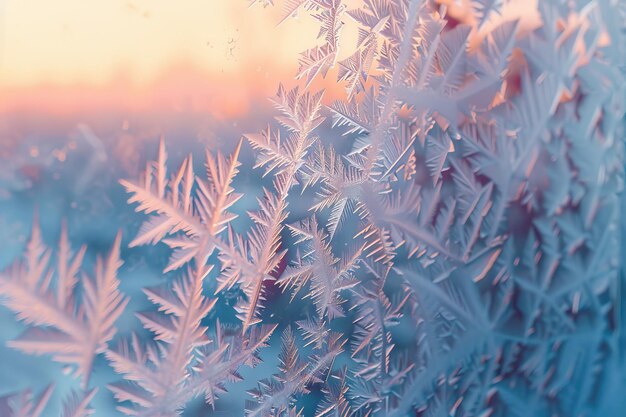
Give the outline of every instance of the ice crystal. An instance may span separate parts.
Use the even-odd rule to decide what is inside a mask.
[[[206,151],[205,175],[196,175],[192,154],[169,174],[165,139],[139,180],[122,180],[132,205],[148,217],[130,245],[167,245],[172,253],[164,272],[173,276],[170,283],[144,291],[158,309],[137,315],[153,338],[146,343],[134,334],[109,348],[114,322],[126,303],[117,290],[119,238],[108,260],[97,263],[95,279],[78,277],[83,250],[72,256],[63,232],[54,272],[36,227],[24,260],[1,275],[0,288],[7,305],[31,328],[11,345],[28,352],[51,354],[56,360],[75,366],[87,390],[94,357],[104,352],[121,381],[109,385],[123,413],[136,416],[177,417],[196,396],[217,410],[229,384],[253,382],[245,407],[236,416],[573,416],[612,413],[609,383],[619,378],[621,341],[620,196],[623,185],[622,121],[624,106],[623,4],[610,1],[538,1],[538,24],[532,29],[504,16],[510,1],[361,0],[285,0],[280,23],[298,13],[307,13],[321,25],[316,45],[301,54],[296,88],[280,86],[274,102],[278,116],[261,133],[245,135],[230,155]],[[272,181],[259,193],[257,211],[241,211],[237,190],[240,154],[249,146],[256,155],[256,172]],[[242,377],[242,369],[255,366],[280,340],[277,371],[267,378]],[[315,91],[316,80],[334,75],[345,89],[344,98],[325,107],[323,92]],[[46,390],[37,401],[23,393],[8,414],[37,416],[50,393]],[[298,307],[298,315],[277,322],[265,310],[281,300]],[[238,319],[228,324],[214,317],[217,301],[229,299]],[[357,45],[345,45],[342,37],[344,24],[357,25]],[[72,398],[70,410],[86,410],[86,403]],[[296,203],[305,198],[307,211],[298,210]],[[73,296],[79,280],[83,296]]]

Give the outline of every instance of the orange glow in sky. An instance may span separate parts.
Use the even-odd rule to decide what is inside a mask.
[[[316,26],[312,18],[290,19],[278,27],[280,8],[249,7],[246,0],[188,0],[181,2],[166,0],[109,0],[101,2],[78,0],[41,1],[36,0],[4,1],[0,2],[0,87],[30,86],[43,83],[66,84],[102,84],[121,76],[137,84],[151,83],[172,67],[182,62],[209,73],[218,80],[223,73],[229,76],[256,73],[270,73],[285,66],[296,67],[298,52],[312,45],[303,45],[305,41],[315,42]]]
[[[0,110],[27,109],[50,113],[67,113],[91,108],[104,111],[112,106],[120,106],[138,111],[151,107],[192,106],[194,110],[209,111],[217,117],[232,117],[246,112],[251,98],[274,95],[279,81],[292,79],[297,69],[299,52],[316,44],[317,23],[308,16],[298,19],[290,19],[278,27],[280,8],[248,7],[247,0],[188,0],[181,2],[166,0],[109,0],[101,2],[78,0],[41,1],[37,0],[0,1],[0,96]]]
[[[66,0],[47,1],[31,0],[10,1],[0,0],[0,96],[0,111],[23,109],[56,114],[88,109],[104,111],[111,106],[121,106],[136,111],[157,106],[165,108],[177,101],[191,102],[195,110],[209,111],[219,118],[245,114],[252,99],[273,96],[280,81],[289,83],[297,73],[299,53],[317,44],[318,24],[306,13],[277,25],[281,18],[280,1],[275,7],[249,6],[248,0],[188,0],[181,2],[166,0],[110,0],[104,1]],[[335,81],[319,86],[341,91]],[[357,41],[353,34],[350,44]]]

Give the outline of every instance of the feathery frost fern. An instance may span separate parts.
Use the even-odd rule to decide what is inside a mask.
[[[133,334],[108,347],[126,300],[118,291],[119,236],[109,257],[97,263],[94,277],[79,275],[84,248],[73,254],[63,231],[55,268],[35,226],[24,259],[0,275],[0,294],[29,329],[10,345],[28,353],[45,354],[73,367],[87,391],[94,358],[103,352],[121,381],[109,385],[123,413],[134,416],[177,417],[196,396],[218,411],[227,387],[242,381],[242,370],[256,365],[280,343],[276,373],[253,382],[246,405],[236,416],[558,416],[610,415],[609,386],[623,368],[620,251],[620,195],[623,187],[624,41],[624,5],[610,0],[538,1],[536,26],[504,17],[515,1],[362,0],[357,3],[339,0],[284,0],[281,22],[303,12],[320,22],[318,44],[302,53],[296,78],[301,84],[291,89],[280,86],[274,102],[278,116],[261,133],[245,135],[230,155],[205,153],[205,175],[196,175],[192,154],[171,172],[164,139],[139,180],[122,180],[131,204],[147,218],[129,246],[166,244],[172,252],[164,272],[174,276],[165,286],[144,289],[155,309],[137,315],[152,337],[147,343]],[[258,210],[243,214],[236,189],[240,155],[248,145],[257,156],[255,170],[272,181],[258,195]],[[50,394],[49,388],[35,399],[28,392],[1,399],[8,416],[39,416]],[[327,106],[316,84],[322,77],[336,77],[345,90],[344,98]],[[87,415],[93,391],[69,400],[64,416]],[[271,302],[288,302],[300,312],[290,320],[272,321]],[[238,319],[227,322],[214,311],[217,301],[229,299]],[[341,34],[345,23],[358,26],[357,45],[345,45]],[[295,203],[308,198],[305,213]]]

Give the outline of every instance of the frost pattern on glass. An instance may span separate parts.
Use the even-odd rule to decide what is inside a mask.
[[[277,115],[264,131],[245,135],[230,155],[206,151],[203,175],[197,175],[192,154],[177,167],[169,163],[165,139],[160,142],[156,160],[148,163],[141,178],[121,181],[131,203],[146,219],[129,246],[164,245],[170,249],[167,284],[144,291],[154,308],[136,315],[151,338],[127,333],[114,342],[115,322],[129,301],[118,291],[119,237],[108,256],[97,261],[94,274],[80,275],[84,248],[73,254],[64,231],[54,258],[35,227],[23,259],[0,275],[0,294],[28,330],[10,345],[32,354],[43,354],[70,366],[85,392],[68,398],[62,416],[87,416],[96,390],[89,378],[96,356],[104,356],[120,380],[107,386],[119,403],[118,411],[131,416],[168,417],[180,415],[199,396],[217,413],[231,386],[253,382],[239,416],[569,416],[618,415],[623,365],[620,218],[623,182],[624,46],[624,2],[539,0],[537,10],[540,23],[534,30],[498,18],[508,1],[467,1],[449,6],[426,0],[362,0],[359,6],[340,0],[285,0],[281,20],[305,12],[320,22],[318,44],[300,54],[297,88],[279,87],[274,103]],[[39,417],[52,387],[37,395],[27,391],[0,398],[1,415]],[[265,178],[254,211],[242,210],[241,153],[251,148],[257,157],[253,175]],[[346,96],[326,108],[322,91],[314,91],[315,80],[336,73]],[[359,26],[357,45],[343,45],[341,29],[349,18]],[[299,313],[290,320],[268,313],[274,302],[295,305]],[[269,377],[247,372],[272,355],[277,361]],[[232,317],[222,317],[217,302],[232,310]]]

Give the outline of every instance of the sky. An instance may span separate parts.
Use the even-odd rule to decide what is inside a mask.
[[[248,7],[247,0],[188,0],[181,2],[166,0],[63,0],[48,2],[37,0],[0,0],[2,17],[0,29],[0,85],[14,87],[30,86],[43,83],[72,84],[78,83],[103,84],[114,78],[128,79],[135,83],[144,84],[152,82],[170,69],[183,63],[208,72],[218,79],[222,74],[247,76],[252,71],[262,73],[276,71],[297,62],[297,53],[303,49],[303,40],[315,40],[315,23],[310,19],[291,19],[278,27],[280,8]]]
[[[217,117],[235,117],[248,111],[252,99],[274,95],[280,80],[292,80],[297,70],[299,52],[316,45],[317,22],[309,16],[290,19],[279,25],[281,6],[264,8],[259,4],[249,7],[248,0],[186,0],[182,2],[167,0],[59,0],[55,1],[25,0],[0,0],[0,96],[0,110],[31,109],[56,114],[94,108],[105,110],[113,106],[139,110],[160,105],[167,109],[177,107],[181,98],[203,110],[211,111]]]

